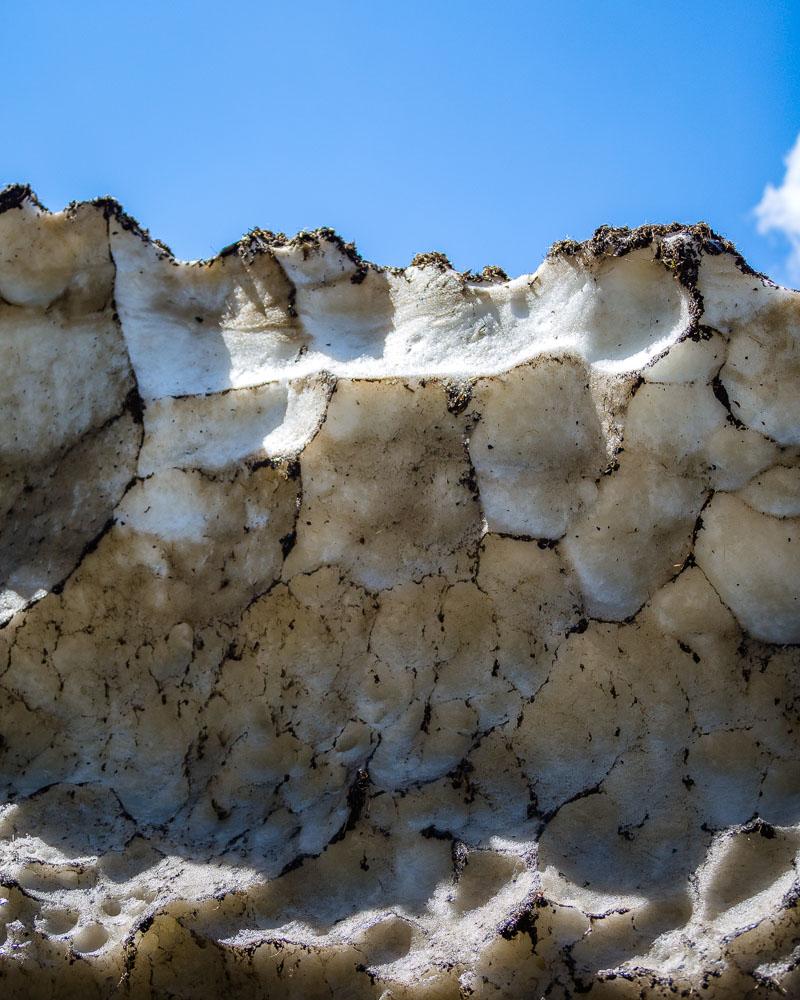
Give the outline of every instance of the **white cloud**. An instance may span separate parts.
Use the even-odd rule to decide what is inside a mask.
[[[760,234],[776,230],[784,234],[789,242],[791,249],[787,267],[791,279],[800,282],[800,134],[785,160],[786,172],[782,183],[778,188],[768,183],[760,202],[755,209]]]

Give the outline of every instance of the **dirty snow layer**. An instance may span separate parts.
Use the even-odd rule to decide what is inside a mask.
[[[108,199],[48,214],[26,188],[0,193],[0,475],[0,994],[11,999],[128,997],[443,1000],[590,996],[604,1000],[683,996],[718,998],[800,995],[800,654],[800,296],[753,274],[734,249],[704,226],[601,230],[587,244],[558,244],[536,273],[509,280],[496,269],[458,275],[439,254],[422,255],[403,271],[369,265],[329,230],[288,239],[257,231],[210,262],[180,264]]]

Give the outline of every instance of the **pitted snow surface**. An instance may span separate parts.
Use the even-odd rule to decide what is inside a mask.
[[[731,246],[703,226],[599,231],[588,244],[559,244],[536,273],[505,281],[497,269],[461,276],[433,253],[402,271],[374,267],[328,230],[287,239],[256,231],[209,263],[178,263],[109,200],[48,213],[25,188],[0,195],[0,404],[3,420],[0,555],[0,992],[10,998],[359,998],[363,999],[745,997],[800,995],[800,656],[800,296],[753,274]]]

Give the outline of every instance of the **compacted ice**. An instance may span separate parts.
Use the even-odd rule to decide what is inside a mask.
[[[536,273],[509,280],[498,268],[458,274],[440,254],[422,254],[405,270],[374,267],[328,229],[289,238],[256,230],[206,263],[181,263],[107,199],[49,214],[26,188],[0,194],[0,992],[4,998],[232,998],[412,1000],[800,995],[800,461],[800,296],[753,272],[730,244],[703,225],[599,230],[588,243],[558,243]]]

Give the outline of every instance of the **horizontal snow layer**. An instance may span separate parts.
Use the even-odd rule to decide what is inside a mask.
[[[66,213],[46,214],[29,198],[0,218],[0,237],[6,250],[0,269],[0,295],[10,304],[48,308],[89,288],[113,266],[113,296],[143,399],[214,392],[324,371],[344,376],[378,377],[432,374],[462,376],[493,373],[551,350],[572,352],[604,371],[630,372],[648,362],[685,333],[689,324],[691,296],[648,247],[590,264],[565,256],[548,259],[535,273],[507,281],[459,275],[438,258],[398,271],[358,263],[335,236],[324,235],[277,244],[254,239],[207,263],[176,263],[161,247],[111,215],[105,232],[104,206],[83,205]]]
[[[279,248],[247,260],[235,254],[200,265],[177,265],[140,237],[111,227],[111,248],[117,271],[116,300],[143,398],[211,392],[327,370],[342,377],[377,377],[423,375],[465,376],[492,373],[552,350],[571,351],[604,371],[629,371],[642,366],[679,338],[689,324],[689,295],[647,249],[587,269],[566,259],[547,260],[536,273],[500,283],[476,282],[436,265],[412,266],[399,273],[371,268],[359,272],[334,242],[321,238],[309,249]]]

